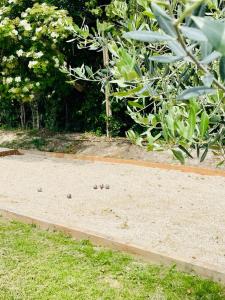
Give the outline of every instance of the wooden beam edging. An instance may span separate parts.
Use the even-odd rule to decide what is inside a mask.
[[[118,164],[122,164],[133,165],[142,167],[155,168],[166,170],[180,171],[186,173],[192,173],[200,175],[213,176],[218,176],[225,177],[225,170],[219,170],[194,166],[180,165],[165,163],[152,162],[148,161],[128,159],[124,159],[105,157],[96,156],[71,154],[51,152],[46,152],[29,150],[25,150],[19,149],[19,152],[23,154],[36,154],[54,158],[61,158],[75,160],[81,160],[95,162],[100,162]]]
[[[198,262],[188,261],[184,259],[165,255],[154,251],[144,249],[144,248],[133,244],[125,243],[118,239],[102,234],[92,231],[84,229],[78,228],[70,228],[63,225],[52,223],[45,220],[23,215],[14,211],[4,209],[0,209],[0,216],[6,219],[17,221],[28,224],[35,224],[40,228],[45,230],[58,231],[70,236],[77,240],[88,240],[96,246],[100,246],[109,248],[113,250],[120,251],[129,254],[146,262],[168,266],[172,265],[176,265],[177,270],[184,272],[193,274],[198,275],[203,277],[220,283],[225,285],[225,273],[216,270],[215,266],[207,264],[199,264]]]
[[[3,149],[2,152],[0,147],[0,157],[2,157],[14,155],[19,155],[21,154],[18,150],[14,149]]]

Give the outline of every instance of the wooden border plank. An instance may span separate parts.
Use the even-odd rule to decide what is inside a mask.
[[[71,154],[51,152],[34,151],[30,150],[25,150],[19,149],[20,152],[24,154],[36,154],[54,158],[61,158],[75,160],[81,160],[95,162],[99,162],[115,164],[122,164],[133,165],[142,167],[155,168],[166,170],[180,171],[186,173],[192,173],[200,175],[209,176],[218,176],[225,177],[225,170],[218,169],[213,169],[194,166],[180,165],[165,163],[160,163],[140,160],[126,159],[113,158],[107,157],[94,156]]]
[[[19,155],[21,154],[18,150],[14,149],[2,148],[0,148],[0,157],[2,157],[14,155]]]
[[[171,265],[175,264],[178,270],[189,273],[196,274],[205,278],[213,280],[220,283],[225,284],[225,272],[216,271],[216,267],[208,264],[201,264],[196,261],[187,261],[181,258],[169,256],[153,251],[147,250],[143,248],[133,244],[125,243],[123,241],[93,231],[87,230],[83,228],[72,228],[59,224],[52,223],[42,219],[40,219],[30,216],[23,215],[15,211],[3,209],[0,209],[0,214],[3,218],[17,221],[22,222],[28,224],[34,224],[42,229],[62,232],[68,235],[77,240],[85,239],[91,241],[94,245],[99,246],[107,247],[115,250],[124,252],[130,254],[143,260],[144,261],[156,264]]]

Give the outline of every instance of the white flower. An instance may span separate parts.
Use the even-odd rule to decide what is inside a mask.
[[[15,77],[15,82],[21,82],[21,78],[22,77],[19,76]]]
[[[37,29],[36,27],[36,33],[40,32],[42,29],[42,27],[38,27]]]
[[[27,13],[26,12],[22,12],[21,15],[22,18],[26,18],[27,17]]]
[[[24,51],[21,49],[19,50],[17,50],[16,53],[18,57],[21,57],[23,55]]]
[[[13,78],[12,77],[8,77],[7,79],[6,77],[6,84],[9,84],[13,82]]]
[[[57,22],[58,24],[59,25],[63,25],[63,22],[61,18],[59,18]]]
[[[12,33],[17,36],[18,35],[18,31],[14,29],[13,28]]]
[[[28,65],[29,68],[33,68],[38,62],[36,61],[30,61]]]
[[[28,31],[32,30],[32,28],[30,24],[25,20],[21,20],[20,22],[20,26],[23,26],[26,31]]]
[[[55,32],[52,32],[51,35],[52,38],[56,38],[59,37],[59,34]]]
[[[34,56],[35,58],[39,58],[43,56],[44,55],[42,51],[40,51],[34,54]]]

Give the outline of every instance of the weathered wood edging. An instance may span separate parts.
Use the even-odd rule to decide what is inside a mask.
[[[5,148],[0,147],[0,157],[3,157],[13,155],[20,155],[20,152],[19,151],[15,149],[11,149]]]
[[[225,270],[222,272],[216,270],[216,267],[208,264],[203,264],[196,261],[188,261],[182,258],[168,256],[164,254],[149,250],[143,248],[134,244],[125,243],[120,240],[115,238],[82,228],[72,228],[59,224],[52,223],[47,221],[43,219],[39,219],[31,216],[26,216],[19,213],[15,211],[10,210],[0,209],[0,213],[2,217],[6,219],[13,220],[21,222],[28,224],[34,224],[42,229],[62,232],[68,235],[77,240],[83,240],[83,239],[91,241],[94,245],[99,246],[107,247],[111,249],[124,252],[132,255],[139,258],[144,261],[156,264],[171,265],[175,264],[178,270],[189,273],[196,274],[205,278],[207,278],[223,284],[225,284]]]
[[[225,177],[225,170],[207,168],[194,166],[180,165],[165,163],[152,162],[148,161],[129,159],[123,159],[106,157],[83,155],[71,154],[51,152],[45,152],[34,150],[27,150],[19,149],[19,152],[23,154],[36,154],[48,157],[57,158],[61,158],[73,160],[82,160],[94,162],[99,162],[115,164],[122,164],[133,165],[142,167],[155,168],[166,170],[180,171],[186,173],[192,173],[200,175],[213,176],[220,176]]]

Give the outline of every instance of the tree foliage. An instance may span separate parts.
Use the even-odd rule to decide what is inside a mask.
[[[189,149],[196,148],[198,157],[201,149],[200,161],[204,160],[208,151],[209,147],[216,147],[224,157],[225,119],[225,91],[223,71],[224,67],[225,23],[221,20],[207,17],[202,11],[215,15],[214,9],[218,9],[217,18],[220,11],[219,6],[206,5],[203,1],[197,1],[185,6],[181,4],[171,12],[167,11],[167,7],[161,7],[152,1],[151,10],[158,26],[158,31],[146,30],[138,30],[124,34],[124,38],[145,42],[151,45],[145,47],[149,49],[156,44],[159,48],[148,56],[148,62],[154,62],[155,70],[152,75],[161,75],[166,82],[166,87],[161,83],[160,89],[163,100],[159,99],[159,104],[151,116],[151,121],[146,123],[146,117],[142,113],[138,112],[136,106],[130,110],[134,119],[148,129],[142,135],[143,141],[147,140],[148,148],[153,149],[161,146],[161,137],[172,150],[176,158],[184,163],[184,154],[191,157]],[[152,76],[144,79],[148,84],[142,83],[145,75],[140,74],[143,90],[149,84]],[[151,82],[152,90],[157,98],[159,93],[156,82]],[[194,69],[193,76],[183,77],[192,69]],[[152,137],[158,136],[157,141]],[[143,106],[142,112],[146,108]],[[149,95],[151,98],[151,90]]]
[[[8,1],[2,0],[0,4],[0,91],[0,124],[8,126],[45,127],[55,130],[74,130],[79,131],[92,130],[100,133],[104,133],[105,113],[102,103],[103,97],[99,92],[98,84],[92,83],[86,84],[82,82],[75,86],[69,84],[67,75],[60,70],[68,64],[77,67],[83,62],[99,67],[102,62],[98,55],[91,56],[87,51],[80,51],[76,45],[72,45],[67,42],[72,36],[78,25],[82,25],[83,17],[90,26],[95,25],[97,16],[92,14],[92,10],[99,4],[95,1],[78,0],[74,1],[60,0],[16,1]],[[114,133],[119,134],[129,118],[123,116],[125,105],[115,107]]]
[[[98,31],[93,34],[85,27],[81,33],[81,44],[92,49],[100,49],[102,44],[106,42],[111,53],[110,80],[113,86],[112,94],[116,99],[128,102],[128,111],[132,119],[144,129],[137,132],[132,130],[128,132],[128,137],[140,145],[146,146],[148,150],[159,150],[169,146],[175,156],[183,163],[185,156],[192,157],[192,149],[196,149],[201,161],[206,157],[209,147],[215,147],[223,156],[225,131],[224,126],[225,105],[224,68],[224,33],[225,25],[222,18],[225,4],[213,1],[185,1],[136,1],[135,13],[129,14],[129,5],[125,11],[125,15],[120,14],[120,1],[113,1],[111,16],[117,16],[117,23],[112,18],[111,22],[98,24]],[[97,79],[104,78],[104,69],[91,74],[84,66],[71,71],[74,77],[80,76],[84,79],[92,77]]]
[[[150,150],[171,149],[174,156],[183,163],[186,156],[192,157],[194,148],[201,161],[206,157],[209,147],[224,155],[225,117],[225,48],[224,1],[207,0],[189,1],[169,0],[165,1],[149,0],[84,0],[74,1],[58,0],[20,1],[16,0],[2,1],[0,7],[0,46],[1,54],[0,77],[1,106],[4,112],[1,116],[12,116],[11,111],[23,118],[24,106],[26,115],[28,102],[33,116],[42,114],[38,121],[46,126],[53,128],[63,120],[65,127],[80,130],[103,130],[105,118],[103,95],[99,94],[99,83],[103,92],[110,82],[110,96],[113,112],[112,127],[117,134],[129,128],[127,135],[132,141]],[[103,64],[102,53],[106,48],[109,52],[109,64]]]

